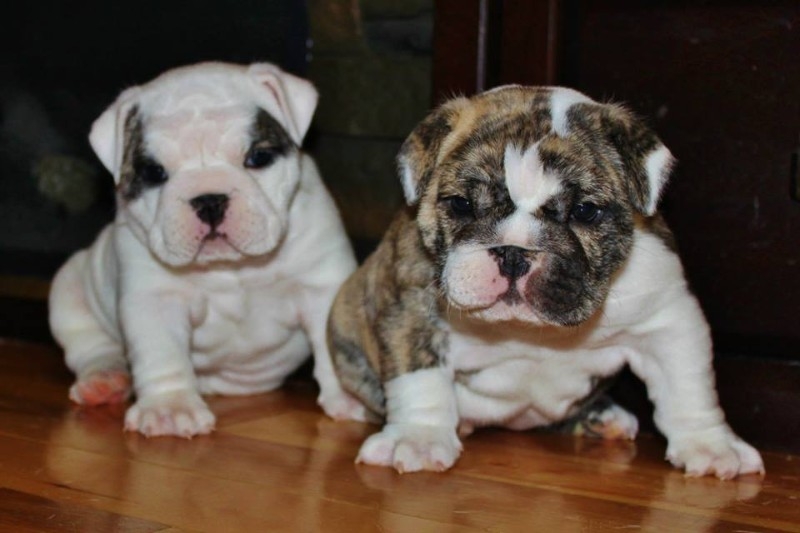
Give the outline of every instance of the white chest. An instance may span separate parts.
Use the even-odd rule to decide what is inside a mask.
[[[305,336],[301,329],[297,302],[299,297],[296,285],[289,282],[260,283],[231,273],[220,273],[205,283],[202,290],[193,295],[191,305],[192,339],[192,355],[196,366],[201,368],[219,364],[223,361],[230,365],[277,353],[290,345],[308,353],[307,347],[297,347],[296,336]]]
[[[462,329],[451,331],[447,365],[454,371],[460,417],[477,425],[506,423],[525,413],[530,427],[547,424],[567,417],[575,405],[592,392],[597,380],[615,373],[625,364],[626,348],[620,343],[567,336],[549,337],[546,332],[531,331],[514,334],[504,331],[489,334],[485,329],[479,334]]]

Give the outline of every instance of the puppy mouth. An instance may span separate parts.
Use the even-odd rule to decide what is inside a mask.
[[[492,306],[499,302],[505,303],[509,305],[525,304],[525,300],[520,293],[515,284],[511,283],[507,291],[498,297]]]
[[[202,243],[217,240],[224,240],[227,242],[229,242],[227,234],[223,232],[219,232],[213,229],[207,233],[202,239]]]
[[[448,296],[447,301],[449,307],[465,313],[479,315],[495,308],[502,308],[523,310],[534,314],[538,314],[534,306],[528,303],[516,287],[511,286],[507,291],[497,296],[494,300],[480,304],[465,305]]]
[[[233,244],[225,232],[220,232],[215,229],[211,229],[206,235],[201,238],[192,261],[201,263],[217,256],[221,259],[232,259],[234,253],[237,257],[243,254]]]
[[[464,305],[465,302],[459,302],[448,296],[448,313],[456,312],[461,316],[487,322],[511,322],[541,325],[553,324],[536,304],[536,299],[526,295],[518,283],[511,283],[506,290],[489,301]]]

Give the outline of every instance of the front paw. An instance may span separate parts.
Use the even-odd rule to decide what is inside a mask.
[[[454,428],[409,424],[387,424],[381,432],[369,437],[361,447],[356,462],[374,465],[394,467],[399,473],[414,472],[424,470],[441,472],[450,468],[458,458],[462,450],[462,446],[457,436]]]
[[[215,428],[215,417],[200,396],[193,392],[182,391],[151,396],[139,399],[127,412],[125,418],[125,431],[137,431],[148,437],[159,436],[177,436],[187,438],[197,435],[208,434]]]
[[[687,475],[692,476],[716,475],[719,479],[732,479],[738,475],[749,474],[764,474],[763,462],[758,451],[727,429],[701,431],[678,439],[670,439],[667,451],[667,460],[677,467],[684,468]]]
[[[69,398],[77,404],[91,406],[106,404],[115,404],[125,402],[131,394],[131,375],[125,370],[109,369],[92,372],[78,379],[71,387],[69,391]]]

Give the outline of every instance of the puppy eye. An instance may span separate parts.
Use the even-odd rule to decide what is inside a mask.
[[[168,175],[164,167],[152,160],[145,160],[136,165],[136,173],[144,184],[153,186],[162,184],[167,181]]]
[[[572,209],[570,215],[572,219],[581,224],[591,225],[599,223],[602,219],[604,211],[594,203],[588,202],[583,202],[575,205]]]
[[[253,146],[246,155],[244,163],[244,168],[255,169],[263,169],[273,164],[275,160],[283,151],[278,147]]]
[[[452,214],[457,217],[465,217],[474,215],[472,202],[468,199],[461,196],[451,196],[446,199]]]

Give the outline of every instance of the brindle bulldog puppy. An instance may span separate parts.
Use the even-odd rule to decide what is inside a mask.
[[[409,135],[398,157],[408,209],[399,213],[376,251],[339,291],[329,321],[329,346],[342,386],[364,405],[347,413],[350,418],[383,420],[383,429],[364,442],[357,461],[395,467],[398,471],[445,470],[453,465],[463,449],[459,438],[478,426],[500,426],[519,430],[567,422],[605,438],[634,438],[638,428],[636,417],[596,393],[596,385],[628,365],[645,383],[655,407],[655,423],[668,439],[667,459],[691,475],[714,474],[721,478],[764,471],[759,453],[732,432],[718,403],[712,367],[712,348],[707,323],[687,284],[668,229],[656,209],[674,160],[653,132],[621,106],[598,103],[573,90],[562,88],[506,86],[469,98],[457,98],[436,109]]]

